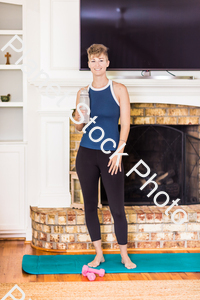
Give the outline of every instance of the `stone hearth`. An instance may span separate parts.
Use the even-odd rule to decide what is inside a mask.
[[[168,217],[164,213],[167,208],[154,206],[136,206],[132,207],[128,206],[125,207],[126,216],[128,224],[128,249],[179,249],[200,248],[200,205],[191,205],[189,206],[178,206],[186,211],[187,215],[187,221],[180,225],[173,223],[171,219],[171,215],[176,208],[172,208]],[[30,207],[30,214],[32,221],[32,246],[51,251],[66,252],[70,252],[74,250],[80,250],[82,251],[95,250],[92,243],[85,224],[85,219],[84,212],[78,209],[64,208],[55,209],[45,208]],[[101,228],[102,249],[119,250],[119,248],[114,231],[113,219],[109,207],[104,207],[98,210],[98,214]],[[183,213],[177,213],[175,216],[175,221],[179,221],[183,217]]]

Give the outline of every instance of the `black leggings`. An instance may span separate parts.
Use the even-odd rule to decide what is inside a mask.
[[[121,162],[121,167],[122,171],[118,170],[117,174],[108,173],[110,166],[108,168],[109,157],[115,152],[113,151],[109,154],[105,154],[100,150],[92,149],[80,146],[79,147],[76,159],[76,169],[80,183],[83,195],[84,200],[85,216],[86,224],[92,241],[100,240],[101,238],[100,225],[97,211],[98,201],[98,185],[100,174],[105,189],[108,201],[109,206],[114,220],[114,225],[115,233],[118,243],[119,244],[123,245],[127,244],[127,222],[125,213],[124,208],[124,169],[122,159]]]

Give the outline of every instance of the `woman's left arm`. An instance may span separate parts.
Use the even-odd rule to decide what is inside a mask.
[[[118,151],[118,153],[123,153],[124,151],[125,145],[128,138],[129,133],[130,129],[130,101],[128,92],[126,87],[122,84],[118,84],[117,93],[118,96],[120,101],[120,126],[121,124],[120,137],[119,142],[116,151],[124,144],[124,145],[121,150]],[[121,165],[122,155],[120,155],[120,159],[117,167],[117,161],[118,155],[116,155],[109,161],[108,166],[110,166],[109,170],[109,174],[111,171],[111,175],[116,174],[117,174],[118,170],[119,169],[121,173]]]

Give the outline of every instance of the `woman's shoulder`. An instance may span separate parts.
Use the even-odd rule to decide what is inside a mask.
[[[121,83],[115,82],[117,81],[112,81],[113,83],[113,90],[116,97],[120,105],[120,101],[122,97],[123,99],[123,96],[127,93],[127,89],[125,85]]]
[[[89,85],[88,85],[84,87],[82,87],[79,89],[78,94],[80,94],[82,90],[87,89],[88,89]]]
[[[123,84],[115,81],[111,81],[113,82],[113,88],[117,91],[121,91],[126,90],[126,86]]]

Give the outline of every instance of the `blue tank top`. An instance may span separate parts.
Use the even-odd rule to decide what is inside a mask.
[[[109,138],[113,139],[116,143],[116,147],[112,147],[114,146],[112,141],[108,141],[104,144],[103,149],[105,150],[109,150],[113,151],[117,149],[119,141],[119,136],[118,123],[120,115],[120,108],[118,100],[114,94],[112,82],[110,79],[108,83],[104,88],[93,88],[91,83],[88,88],[90,100],[90,118],[97,116],[95,120],[96,123],[92,123],[88,126],[83,134],[80,144],[82,146],[88,148],[100,150],[101,143],[106,139]],[[91,134],[92,139],[97,140],[102,136],[103,137],[100,141],[96,142],[92,141],[89,136],[90,131],[97,126],[103,128],[105,135],[103,136],[101,129],[95,129]]]

